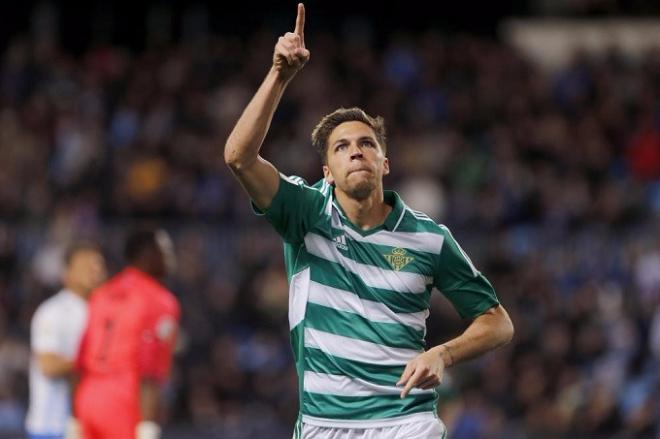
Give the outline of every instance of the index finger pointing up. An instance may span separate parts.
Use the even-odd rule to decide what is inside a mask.
[[[299,3],[298,6],[296,22],[295,29],[294,33],[298,35],[301,39],[301,41],[304,41],[304,36],[305,14],[305,8],[303,3]]]

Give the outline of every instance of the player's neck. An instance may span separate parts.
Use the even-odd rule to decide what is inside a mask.
[[[88,300],[88,292],[83,290],[83,289],[73,286],[65,286],[66,290],[86,301]]]
[[[158,282],[162,282],[162,275],[157,271],[159,270],[154,269],[153,264],[149,261],[143,260],[134,261],[131,265],[134,269],[136,269],[152,278]]]
[[[363,230],[368,230],[383,224],[388,215],[392,210],[393,207],[384,202],[384,196],[382,187],[378,187],[372,191],[370,195],[364,199],[358,200],[339,190],[335,189],[335,197],[349,220],[355,225]]]

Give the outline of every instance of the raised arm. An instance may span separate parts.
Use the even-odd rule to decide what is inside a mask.
[[[273,115],[289,82],[310,58],[310,52],[305,48],[304,37],[305,11],[304,6],[301,2],[298,7],[295,30],[279,38],[274,50],[272,66],[265,79],[239,119],[227,140],[224,151],[225,161],[248,194],[257,206],[263,210],[269,207],[279,187],[279,177],[277,169],[269,162],[259,155],[259,151],[270,126]]]

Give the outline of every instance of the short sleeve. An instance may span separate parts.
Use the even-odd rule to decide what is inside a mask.
[[[177,336],[178,330],[179,311],[178,306],[170,306],[158,312],[154,312],[149,314],[145,322],[140,343],[140,357],[139,362],[140,376],[144,378],[150,378],[158,381],[162,381],[166,379],[169,373],[172,355]]]
[[[62,330],[61,326],[62,321],[58,321],[58,316],[48,308],[41,308],[36,311],[31,324],[31,347],[33,351],[41,353],[46,352],[61,354],[65,354],[61,341],[62,339]]]
[[[474,318],[500,303],[491,284],[474,266],[470,259],[453,237],[449,229],[443,226],[444,239],[441,251],[437,258],[434,276],[434,285],[453,305],[462,318]]]
[[[285,241],[293,244],[302,242],[306,234],[322,216],[326,200],[322,190],[307,185],[302,178],[293,176],[289,177],[280,174],[280,182],[278,190],[269,207],[264,212],[253,206],[256,213],[265,217]]]

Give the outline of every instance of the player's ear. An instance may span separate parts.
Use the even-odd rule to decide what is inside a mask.
[[[335,182],[334,178],[330,169],[328,166],[329,165],[323,165],[323,172],[325,180],[330,184],[334,184]]]
[[[387,175],[390,173],[389,160],[386,156],[383,163],[383,175]]]

